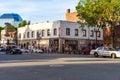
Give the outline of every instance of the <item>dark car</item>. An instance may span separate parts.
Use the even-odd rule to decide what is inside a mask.
[[[16,46],[7,46],[6,49],[6,54],[22,54],[22,51],[20,50],[21,49]]]
[[[1,46],[0,47],[0,52],[4,52],[6,50],[5,47]]]

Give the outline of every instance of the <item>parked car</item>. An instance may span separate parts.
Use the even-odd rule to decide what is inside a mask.
[[[24,48],[19,49],[23,52],[21,53],[29,53],[29,50]]]
[[[104,47],[98,47],[97,49],[93,50],[90,51],[90,54],[95,56],[96,57],[102,56],[105,57],[109,57],[113,58],[120,57],[120,51],[118,51],[113,48],[111,48],[103,46]]]
[[[14,45],[10,45],[6,47],[6,54],[22,54],[22,51],[20,50],[21,49]]]
[[[0,52],[4,52],[6,50],[5,47],[1,46],[0,47]]]

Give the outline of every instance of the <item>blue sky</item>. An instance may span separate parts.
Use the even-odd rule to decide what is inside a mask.
[[[28,21],[29,20],[33,23],[44,21],[48,21],[61,20],[65,20],[65,17],[66,9],[70,8],[72,10],[70,11],[75,11],[75,7],[77,4],[79,0],[0,0],[0,15],[2,15],[4,13],[16,13],[20,14],[23,19]]]

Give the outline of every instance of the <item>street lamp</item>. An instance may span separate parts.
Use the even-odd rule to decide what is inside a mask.
[[[41,38],[40,34],[37,30],[37,37],[36,37],[38,41],[38,45],[37,46],[39,49],[39,41]]]
[[[97,46],[97,41],[98,33],[99,29],[98,28],[94,28],[95,36],[95,46]]]
[[[6,38],[9,37],[8,30],[8,26],[9,28],[10,23],[5,23],[6,27],[6,33],[5,34]],[[7,43],[8,46],[9,44],[9,39],[6,39]]]

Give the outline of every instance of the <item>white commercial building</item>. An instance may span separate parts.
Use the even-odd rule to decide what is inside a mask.
[[[50,21],[37,23],[35,24],[27,25],[24,27],[18,28],[18,42],[19,46],[24,47],[28,47],[29,45],[33,45],[33,46],[38,48],[41,47],[45,47],[47,49],[49,47],[54,48],[55,51],[62,52],[65,48],[66,47],[71,47],[73,51],[74,50],[79,50],[80,48],[80,47],[84,46],[84,47],[88,45],[89,44],[93,44],[97,42],[97,43],[102,41],[103,39],[103,30],[99,28],[89,27],[85,26],[82,30],[82,28],[80,28],[80,24],[76,22],[72,22],[57,20],[59,21],[55,21],[49,22]]]

